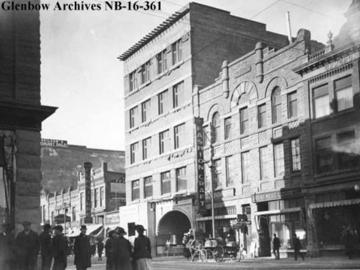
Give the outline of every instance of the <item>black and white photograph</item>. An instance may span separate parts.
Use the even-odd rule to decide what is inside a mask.
[[[176,0],[0,0],[0,270],[184,270],[269,269],[360,269],[360,0]]]

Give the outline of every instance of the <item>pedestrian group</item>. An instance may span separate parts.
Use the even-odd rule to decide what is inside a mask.
[[[31,230],[31,223],[26,220],[23,224],[24,229],[15,237],[14,233],[8,224],[3,224],[0,236],[0,270],[36,270],[38,254],[40,253],[41,257],[41,270],[65,270],[67,266],[67,256],[71,253],[68,240],[63,233],[63,227],[60,225],[55,226],[52,234],[52,229],[49,224],[45,224],[40,235]],[[140,224],[135,227],[139,237],[135,238],[134,246],[123,236],[127,234],[123,228],[118,227],[114,230],[109,232],[105,245],[100,239],[97,244],[98,260],[102,260],[102,252],[105,246],[106,264],[106,270],[151,270],[151,245],[148,237],[144,235],[145,228]],[[77,270],[85,270],[91,267],[91,256],[93,252],[90,242],[90,236],[86,234],[86,226],[82,224],[79,235],[75,239],[73,250],[74,252],[74,263]]]

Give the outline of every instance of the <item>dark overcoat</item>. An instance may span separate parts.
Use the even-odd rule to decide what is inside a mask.
[[[69,249],[67,238],[62,235],[56,235],[53,239],[52,243],[52,247],[54,260],[53,270],[63,270],[66,268],[67,264],[67,257]]]
[[[112,242],[111,240],[112,248],[112,260],[111,258],[112,266],[111,270],[131,270],[131,260],[130,262],[131,254],[131,245],[129,241],[123,237],[114,238]]]
[[[19,270],[25,269],[30,270],[35,269],[36,264],[40,246],[38,234],[31,230],[27,233],[26,234],[24,230],[18,234],[16,238],[16,249],[17,261],[19,266]]]
[[[74,245],[74,256],[75,256],[74,260],[74,264],[79,268],[86,268],[91,267],[91,254],[90,237],[86,235],[82,234],[80,234],[80,235],[76,237]]]

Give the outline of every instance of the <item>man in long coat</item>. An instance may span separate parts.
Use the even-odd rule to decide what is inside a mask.
[[[52,242],[52,246],[54,261],[53,270],[65,270],[66,266],[67,266],[67,257],[69,249],[68,244],[68,242],[66,238],[63,234],[63,228],[61,225],[57,225],[54,229],[55,235]]]
[[[3,270],[11,270],[15,268],[14,264],[15,258],[15,239],[9,224],[2,224],[2,230],[0,234],[0,269]]]
[[[40,243],[41,263],[41,270],[50,270],[52,261],[52,246],[51,231],[51,227],[48,223],[43,226],[43,231],[39,236]]]
[[[16,240],[16,246],[18,266],[18,270],[34,270],[36,266],[37,260],[37,256],[39,252],[40,245],[38,234],[31,230],[31,223],[27,221],[23,222],[24,230],[17,235]]]
[[[125,240],[124,236],[126,233],[124,229],[120,227],[119,227],[115,229],[115,237],[112,243],[112,248],[113,252],[112,257],[112,270],[130,270],[132,269],[131,264],[130,257],[131,259],[131,246],[130,242],[126,239]]]
[[[90,240],[89,236],[86,235],[86,226],[82,224],[80,231],[81,231],[80,235],[76,237],[74,245],[74,257],[75,255],[74,262],[77,270],[85,270],[89,267],[91,267],[91,251]]]

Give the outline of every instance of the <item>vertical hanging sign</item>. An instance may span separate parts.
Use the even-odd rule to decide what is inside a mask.
[[[195,120],[196,133],[195,131],[196,139],[196,158],[197,174],[198,180],[197,178],[198,188],[198,201],[199,213],[201,214],[205,213],[206,209],[205,202],[205,188],[204,167],[204,153],[203,149],[204,145],[203,124],[203,119],[199,117],[196,117]]]
[[[84,222],[87,223],[92,223],[91,210],[91,173],[92,163],[90,162],[86,162],[84,163],[85,175],[85,218]]]

